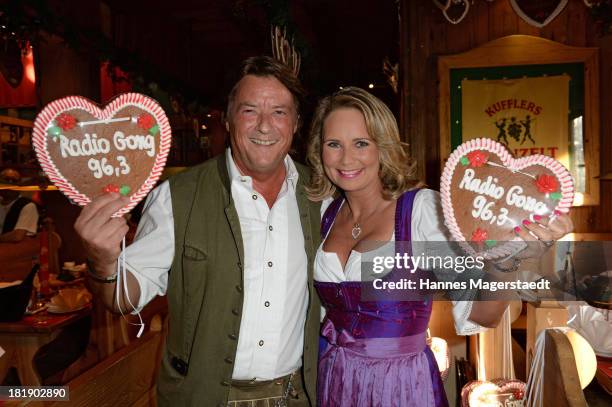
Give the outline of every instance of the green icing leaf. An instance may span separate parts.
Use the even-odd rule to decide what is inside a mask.
[[[48,129],[48,135],[54,138],[54,139],[59,136],[61,135],[61,128],[57,126],[53,126]]]
[[[552,193],[548,196],[553,200],[560,200],[562,198],[562,194],[559,192],[555,192],[553,193]]]

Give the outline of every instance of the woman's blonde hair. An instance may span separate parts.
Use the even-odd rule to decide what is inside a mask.
[[[325,173],[322,162],[323,125],[327,117],[335,110],[341,108],[354,108],[360,111],[364,117],[367,131],[379,150],[379,176],[381,180],[385,199],[396,199],[407,190],[423,185],[416,176],[416,163],[405,151],[406,144],[400,141],[397,123],[391,111],[383,102],[363,89],[355,87],[347,87],[321,100],[315,111],[310,130],[307,160],[312,169],[310,184],[306,189],[310,199],[314,201],[320,201],[335,194],[337,188],[329,179]]]

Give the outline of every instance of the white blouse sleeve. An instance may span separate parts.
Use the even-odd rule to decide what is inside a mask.
[[[412,242],[440,242],[450,241],[450,234],[444,223],[443,213],[438,192],[428,189],[422,189],[416,195],[413,205],[411,224],[412,230]],[[461,300],[457,301],[452,301],[453,305],[453,315],[455,323],[455,329],[458,335],[470,335],[484,331],[488,328],[479,325],[469,319],[473,302],[469,300]],[[448,249],[449,253],[453,251],[449,244]],[[414,244],[413,244],[413,252],[416,253]]]

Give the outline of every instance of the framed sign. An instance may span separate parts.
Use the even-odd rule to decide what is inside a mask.
[[[517,158],[533,154],[549,155],[562,162],[571,172],[576,186],[575,206],[599,204],[599,161],[598,48],[571,47],[537,37],[515,35],[495,40],[465,53],[440,57],[438,62],[439,92],[440,149],[443,167],[451,151],[467,140],[484,137],[503,143]]]

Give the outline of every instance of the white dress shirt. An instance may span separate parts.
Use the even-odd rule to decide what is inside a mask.
[[[439,193],[428,189],[419,190],[414,199],[411,221],[411,227],[413,247],[415,253],[414,242],[442,242],[450,240],[449,233],[444,225]],[[354,250],[349,254],[344,271],[336,253],[323,251],[323,241],[317,252],[314,270],[314,280],[337,283],[345,281],[361,281],[362,275],[361,261],[362,253]],[[472,306],[472,301],[453,301],[453,314],[456,332],[460,335],[470,335],[483,331],[487,329],[468,319]],[[376,250],[376,255],[393,257],[395,253],[395,244],[386,244]],[[328,199],[323,202],[321,210],[323,214],[333,199]],[[395,233],[393,233],[390,243],[395,241]]]
[[[302,363],[304,325],[308,303],[307,276],[307,259],[296,196],[298,173],[289,155],[285,158],[286,178],[271,210],[262,195],[253,189],[251,177],[241,175],[231,156],[231,151],[226,149],[228,171],[231,181],[231,193],[239,217],[244,249],[244,303],[233,375],[234,380],[269,380],[286,375],[301,367]],[[153,191],[147,199],[134,241],[125,251],[126,268],[134,275],[139,284],[141,293],[136,312],[157,295],[165,295],[168,283],[168,273],[174,257],[174,228],[169,183],[166,181]]]

